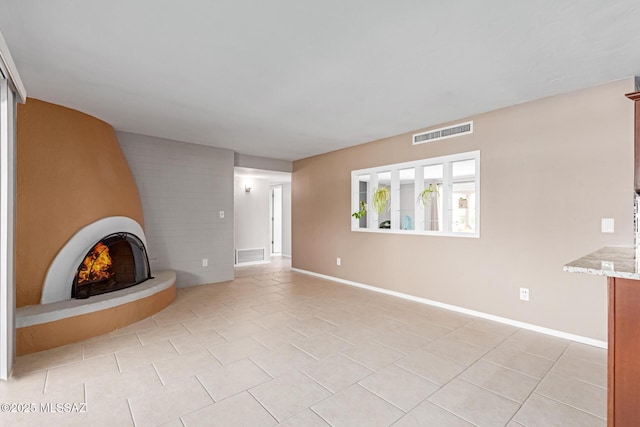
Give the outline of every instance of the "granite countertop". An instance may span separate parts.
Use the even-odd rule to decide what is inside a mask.
[[[563,271],[579,273],[640,280],[640,272],[638,268],[638,264],[637,249],[632,247],[604,247],[583,257],[566,264],[563,268]]]

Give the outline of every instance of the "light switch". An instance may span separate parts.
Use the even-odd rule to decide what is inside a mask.
[[[614,218],[602,218],[601,227],[601,232],[604,233],[614,233]]]
[[[219,216],[221,219],[224,218],[225,214],[224,211],[219,211]]]

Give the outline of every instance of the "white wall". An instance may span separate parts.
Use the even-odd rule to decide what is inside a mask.
[[[291,257],[291,183],[283,183],[282,186],[282,254],[284,256]]]
[[[235,208],[234,211],[234,223],[235,245],[235,249],[246,249],[265,248],[265,261],[270,260],[270,227],[269,220],[270,214],[269,207],[270,189],[269,182],[265,180],[253,178],[249,180],[241,177],[235,178],[234,193]],[[245,190],[245,185],[250,185],[251,191],[247,193]]]
[[[177,285],[181,287],[232,280],[234,276],[233,227],[234,218],[233,205],[234,153],[228,150],[123,132],[116,133],[138,186],[142,202],[150,263],[152,271],[169,269],[177,271]],[[208,267],[202,267],[203,258],[208,259]],[[219,211],[225,211],[225,219],[219,218]]]

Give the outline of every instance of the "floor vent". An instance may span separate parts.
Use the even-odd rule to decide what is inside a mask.
[[[473,121],[467,122],[433,130],[413,135],[413,145],[421,144],[454,137],[473,133]]]
[[[253,249],[236,249],[236,264],[252,263],[261,262],[265,261],[265,248],[255,248]]]

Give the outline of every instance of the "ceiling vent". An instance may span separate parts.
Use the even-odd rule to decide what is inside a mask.
[[[454,125],[433,130],[413,135],[413,145],[426,143],[473,133],[473,121],[463,123]]]

